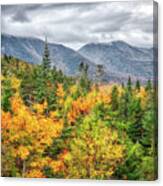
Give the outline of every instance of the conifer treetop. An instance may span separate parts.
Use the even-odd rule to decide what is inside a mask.
[[[45,38],[45,43],[43,57],[43,61],[42,62],[44,69],[50,68],[51,67],[50,56],[49,49],[48,48],[47,35]]]

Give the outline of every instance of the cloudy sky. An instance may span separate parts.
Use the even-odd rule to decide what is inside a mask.
[[[72,48],[77,49],[87,43],[94,42],[107,42],[115,40],[123,40],[133,45],[144,47],[151,47],[153,40],[153,10],[152,1],[149,0],[145,1],[114,2],[94,3],[87,3],[65,4],[35,4],[21,5],[3,5],[1,9],[2,16],[1,19],[1,25],[2,33],[6,33],[18,36],[26,36],[35,37],[43,39],[47,36],[49,42],[61,43]]]

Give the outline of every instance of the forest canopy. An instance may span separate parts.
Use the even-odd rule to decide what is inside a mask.
[[[9,177],[48,178],[114,179],[135,180],[154,180],[157,176],[157,142],[156,138],[157,124],[157,104],[155,88],[150,80],[143,84],[138,80],[134,84],[129,76],[128,83],[104,83],[100,81],[100,77],[103,71],[103,67],[97,64],[97,81],[93,82],[89,79],[88,74],[89,66],[83,62],[79,66],[79,76],[75,77],[67,77],[59,70],[51,66],[50,55],[46,44],[42,62],[40,65],[33,65],[16,58],[6,55],[1,58],[2,64],[2,73],[1,77],[2,89],[2,96],[1,100],[2,106],[2,176]]]

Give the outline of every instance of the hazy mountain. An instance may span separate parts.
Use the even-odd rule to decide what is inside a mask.
[[[93,80],[95,77],[96,65],[101,63],[104,67],[104,73],[102,79],[104,81],[114,81],[119,82],[127,80],[129,75],[133,80],[140,79],[142,82],[153,78],[153,49],[140,48],[132,46],[122,41],[116,41],[108,43],[91,43],[84,46],[78,51],[69,48],[59,44],[49,43],[48,45],[50,52],[50,57],[53,65],[62,70],[65,74],[70,75],[75,75],[78,73],[79,65],[82,62],[89,64],[89,75]],[[10,55],[26,61],[32,63],[38,64],[41,63],[44,47],[44,41],[36,38],[24,37],[17,37],[9,35],[3,34],[1,38],[1,50],[2,54]]]
[[[41,63],[44,49],[44,43],[42,40],[34,38],[26,37],[17,37],[9,35],[3,34],[1,38],[1,41],[2,45],[1,50],[2,54],[10,55],[26,61],[32,63],[37,64]],[[73,75],[77,74],[79,68],[79,64],[82,62],[88,63],[90,67],[94,68],[95,65],[91,63],[88,59],[85,58],[77,52],[69,48],[59,44],[53,44],[49,43],[48,45],[50,52],[50,57],[52,64],[56,66],[57,68],[62,70],[65,74],[69,75]]]
[[[105,43],[91,43],[86,45],[81,48],[78,52],[82,55],[96,64],[101,64],[104,66],[105,70],[109,72],[110,71],[113,73],[117,74],[117,76],[122,77],[126,79],[126,77],[130,76],[134,79],[139,79],[143,80],[152,79],[153,77],[153,50],[151,47],[150,49],[144,48],[140,48],[132,46],[122,41],[113,41],[115,42]]]

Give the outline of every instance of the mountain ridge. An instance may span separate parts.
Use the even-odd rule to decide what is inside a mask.
[[[135,76],[134,79],[139,79],[145,81],[148,79],[152,79],[153,77],[153,49],[149,48],[143,48],[143,49],[135,47],[130,45],[125,42],[117,42],[115,41],[108,44],[99,43],[94,44],[94,43],[84,45],[83,47],[78,50],[78,52],[88,59],[92,61],[96,64],[100,64],[104,66],[104,68],[108,70],[111,69],[111,71],[117,73],[117,76],[120,72],[121,73],[128,76]]]
[[[66,75],[75,76],[79,73],[78,72],[79,66],[81,62],[87,63],[89,66],[89,77],[94,80],[96,72],[96,65],[100,64],[104,66],[103,81],[114,81],[118,82],[127,81],[129,75],[135,82],[137,78],[138,79],[144,82],[145,81],[153,78],[153,48],[138,48],[120,40],[107,43],[89,43],[85,45],[76,51],[71,48],[67,47],[62,44],[48,43],[48,45],[50,52],[50,57],[53,65],[54,65],[59,69],[63,71]],[[38,38],[30,37],[20,37],[7,34],[2,34],[1,37],[1,53],[4,54],[13,56],[21,59],[31,63],[37,64],[41,63],[44,49],[44,41]]]

